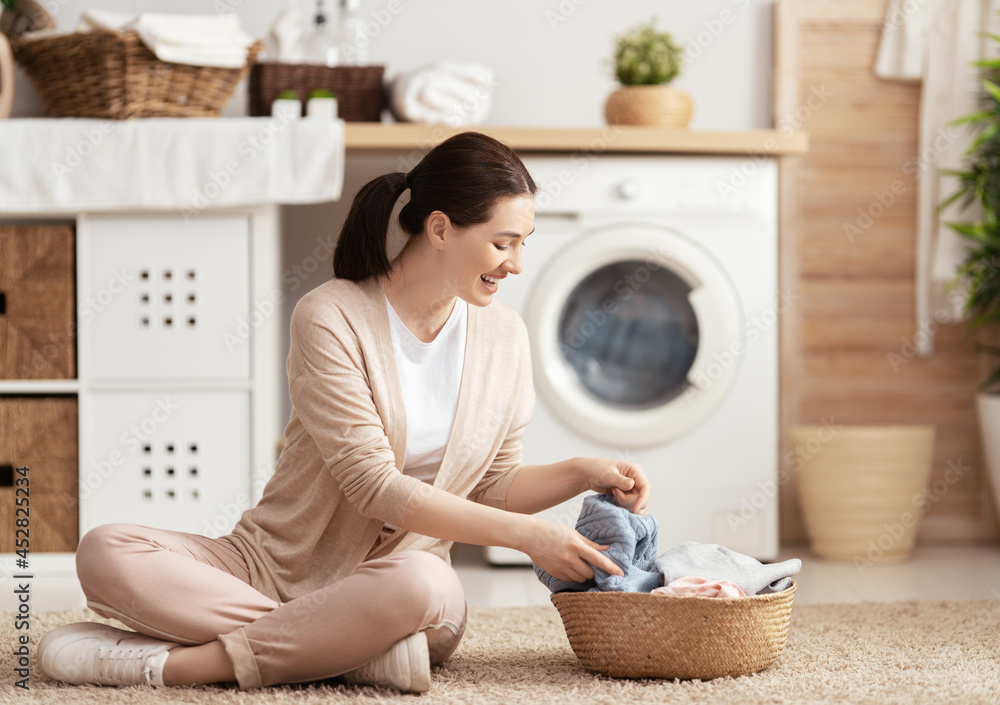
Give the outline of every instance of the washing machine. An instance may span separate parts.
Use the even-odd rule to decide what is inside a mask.
[[[546,464],[578,456],[598,456],[639,462],[652,483],[648,513],[658,520],[660,551],[687,540],[720,544],[762,560],[775,558],[778,550],[778,317],[787,303],[778,293],[777,166],[774,159],[724,156],[622,156],[577,154],[569,156],[528,156],[524,160],[537,185],[535,227],[524,248],[522,273],[501,283],[497,298],[520,312],[528,328],[537,398],[534,416],[524,435],[524,463]],[[573,527],[583,502],[583,494],[540,515]],[[490,546],[485,555],[492,564],[530,563],[524,553]]]

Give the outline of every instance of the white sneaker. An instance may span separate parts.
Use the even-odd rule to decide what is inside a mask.
[[[430,660],[426,634],[421,631],[400,641],[387,651],[360,667],[346,673],[342,676],[349,684],[366,684],[393,688],[401,691],[422,693],[430,689]]]
[[[78,623],[61,626],[43,635],[37,649],[37,659],[42,672],[52,679],[75,685],[84,684],[118,686],[142,684],[163,685],[162,670],[168,651],[179,644],[98,623]]]

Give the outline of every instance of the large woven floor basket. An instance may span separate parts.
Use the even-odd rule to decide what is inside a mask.
[[[262,42],[255,42],[248,51],[247,64],[240,68],[203,67],[160,61],[142,42],[135,31],[98,30],[30,39],[17,38],[12,41],[15,58],[24,69],[45,102],[48,115],[56,117],[84,117],[118,119],[141,117],[214,117],[219,115],[263,46]]]
[[[795,581],[787,590],[777,593],[736,598],[683,597],[631,592],[564,592],[551,595],[551,600],[559,611],[572,649],[586,668],[605,675],[624,678],[712,679],[717,677],[746,675],[763,670],[777,661],[783,652],[790,624]]]

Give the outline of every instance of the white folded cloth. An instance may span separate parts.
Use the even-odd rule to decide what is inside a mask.
[[[133,24],[137,17],[136,13],[126,13],[95,9],[90,9],[83,12],[78,20],[75,31],[80,32],[98,30],[122,30],[128,28]]]
[[[120,121],[86,118],[37,119],[33,118],[0,120],[0,197],[0,213],[64,213],[139,210],[171,210],[187,217],[211,209],[275,203],[288,204],[322,203],[339,199],[343,187],[345,142],[343,120],[285,120],[273,117],[187,118],[146,118]]]
[[[495,84],[492,70],[485,66],[472,62],[442,62],[421,68],[399,76],[394,80],[390,90],[390,106],[397,119],[404,121],[440,124],[456,127],[483,123],[491,110]]]
[[[136,30],[141,40],[160,60],[173,63],[230,68],[241,68],[246,62],[248,48],[256,40],[242,29],[238,16],[234,13],[215,15],[194,15],[151,13],[134,14],[91,9],[83,12],[76,26],[76,31],[90,31],[98,29]]]

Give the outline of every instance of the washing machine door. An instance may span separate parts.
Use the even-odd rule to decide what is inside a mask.
[[[593,230],[576,239],[539,273],[527,304],[525,318],[531,340],[536,387],[543,400],[563,423],[584,438],[617,447],[645,447],[669,442],[701,424],[721,403],[736,377],[743,350],[741,305],[735,287],[717,260],[692,239],[671,228],[645,224],[619,224]]]

